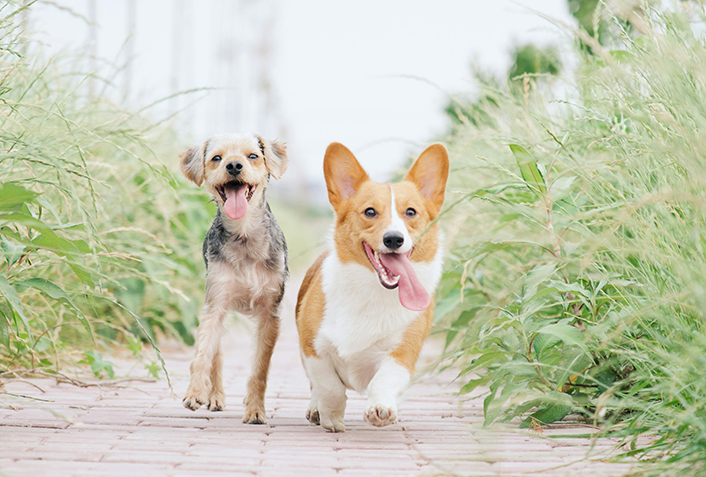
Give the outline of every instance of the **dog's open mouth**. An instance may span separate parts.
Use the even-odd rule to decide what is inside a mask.
[[[410,260],[411,250],[407,254],[397,253],[380,253],[374,250],[367,242],[363,242],[363,247],[370,262],[377,274],[380,282],[386,289],[394,289],[399,287],[399,300],[404,307],[414,311],[423,311],[430,305],[431,297],[418,278]]]
[[[223,209],[228,217],[234,220],[241,219],[247,211],[248,203],[252,198],[257,187],[258,186],[241,182],[234,181],[215,187],[224,203]]]

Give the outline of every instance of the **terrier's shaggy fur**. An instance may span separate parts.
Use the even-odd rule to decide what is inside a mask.
[[[288,273],[287,250],[284,236],[266,200],[266,189],[271,176],[278,180],[285,171],[288,161],[285,144],[277,141],[270,141],[253,134],[226,134],[213,137],[201,145],[193,147],[181,154],[181,169],[185,176],[199,186],[203,184],[218,206],[217,214],[203,244],[203,255],[207,270],[206,295],[196,341],[196,354],[191,364],[191,380],[182,404],[193,411],[204,405],[211,411],[222,411],[225,406],[225,394],[222,383],[222,358],[220,349],[224,316],[231,310],[255,319],[257,323],[256,350],[251,376],[248,381],[243,423],[266,424],[265,393],[271,356],[279,333],[280,306]]]

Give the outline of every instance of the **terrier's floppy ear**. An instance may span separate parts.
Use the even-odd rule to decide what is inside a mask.
[[[339,205],[352,197],[360,185],[370,178],[350,150],[340,143],[334,142],[329,145],[326,151],[324,159],[324,173],[328,191],[329,200],[333,207],[337,210]]]
[[[267,140],[258,135],[256,135],[259,145],[264,157],[266,166],[268,171],[273,178],[277,180],[280,179],[286,170],[289,160],[287,154],[287,148],[286,143],[278,140]]]
[[[199,186],[201,185],[204,179],[205,155],[209,140],[207,141],[200,146],[193,146],[180,154],[180,168],[185,177]]]
[[[444,201],[444,195],[449,172],[449,162],[447,150],[442,144],[438,143],[429,146],[422,152],[406,176],[404,180],[412,182],[416,184],[421,194],[435,206],[437,213],[441,208]]]

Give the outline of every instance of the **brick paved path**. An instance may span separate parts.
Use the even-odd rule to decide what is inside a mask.
[[[284,330],[274,356],[267,397],[269,425],[257,426],[241,424],[242,402],[250,357],[249,334],[242,325],[230,327],[224,368],[227,408],[224,412],[188,411],[179,402],[188,382],[188,367],[191,351],[166,354],[177,397],[172,396],[165,382],[133,382],[124,387],[81,388],[47,379],[33,379],[45,392],[17,380],[4,385],[9,393],[35,396],[49,403],[0,395],[0,476],[124,476],[137,477],[233,475],[279,476],[470,475],[619,475],[630,469],[626,464],[605,463],[600,457],[616,451],[614,441],[604,440],[591,450],[589,440],[574,438],[553,438],[549,436],[585,433],[591,430],[571,423],[545,430],[542,436],[510,428],[482,429],[482,400],[459,402],[454,396],[453,373],[440,376],[420,376],[400,410],[401,423],[381,430],[367,425],[361,420],[365,399],[350,392],[344,434],[330,434],[304,420],[310,391],[299,358],[289,297]],[[419,368],[434,360],[434,343],[426,346]]]

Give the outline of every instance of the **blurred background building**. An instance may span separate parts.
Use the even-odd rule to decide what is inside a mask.
[[[149,111],[159,118],[171,117],[182,131],[185,145],[216,132],[257,131],[266,136],[284,138],[290,145],[291,169],[277,189],[317,200],[325,198],[321,167],[324,150],[330,141],[339,141],[349,146],[376,180],[387,180],[392,171],[447,129],[448,116],[443,109],[454,92],[473,90],[471,64],[477,64],[494,74],[505,75],[518,42],[546,45],[561,34],[557,28],[529,8],[567,23],[574,22],[566,0],[471,0],[330,2],[323,0],[59,0],[38,4],[27,19],[33,34],[54,51],[85,49],[90,53],[90,68],[111,81],[116,100],[136,110],[157,102]]]

